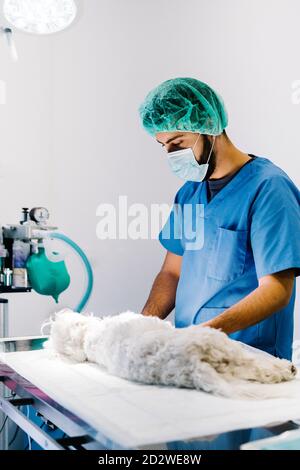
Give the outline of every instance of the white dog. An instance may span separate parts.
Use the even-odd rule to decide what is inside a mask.
[[[50,321],[51,327],[50,339],[44,346],[80,362],[89,361],[104,366],[109,373],[127,379],[147,384],[155,384],[199,389],[219,395],[244,398],[266,398],[274,396],[272,392],[266,394],[266,389],[262,394],[259,388],[251,386],[250,382],[269,384],[292,380],[296,373],[295,365],[286,360],[282,360],[265,353],[258,353],[244,347],[241,343],[231,340],[225,333],[208,327],[192,326],[187,328],[177,329],[169,322],[153,317],[147,317],[130,312],[123,313],[119,315],[101,318],[81,315],[68,310],[55,314],[54,321]]]

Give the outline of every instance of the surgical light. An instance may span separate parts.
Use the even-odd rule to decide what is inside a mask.
[[[4,0],[4,14],[7,20],[18,29],[28,33],[41,34],[49,34],[58,32],[68,27],[75,19],[77,12],[77,8],[74,0]]]

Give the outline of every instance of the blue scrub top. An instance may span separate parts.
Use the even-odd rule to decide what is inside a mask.
[[[264,157],[257,157],[242,167],[228,184],[208,203],[207,196],[207,183],[186,182],[176,194],[173,210],[158,239],[167,250],[183,257],[181,274],[176,294],[175,317],[175,327],[184,327],[208,321],[235,304],[258,287],[258,278],[295,267],[297,277],[300,271],[300,192],[284,171]],[[291,359],[292,351],[295,290],[295,285],[289,305],[262,322],[230,335],[231,338],[238,340],[282,358]],[[178,218],[178,211],[183,216]]]

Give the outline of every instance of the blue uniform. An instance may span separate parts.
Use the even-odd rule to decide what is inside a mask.
[[[258,285],[258,278],[294,267],[298,276],[300,271],[300,192],[283,170],[279,168],[266,158],[257,157],[241,168],[230,182],[209,202],[207,198],[207,182],[198,183],[192,182],[185,183],[176,195],[175,204],[168,221],[158,238],[167,250],[183,257],[181,274],[176,296],[175,317],[175,327],[184,327],[205,322],[215,317],[251,293]],[[288,306],[277,312],[262,322],[229,335],[233,338],[282,358],[291,359],[293,334],[293,314],[295,298],[295,286]],[[195,209],[200,203],[205,210],[192,210],[192,217],[187,217],[184,210],[182,220],[175,215],[178,207],[183,209],[187,205]],[[191,235],[195,232],[195,244],[191,243]]]

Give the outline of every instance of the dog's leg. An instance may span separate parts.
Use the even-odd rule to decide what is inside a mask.
[[[237,365],[231,365],[234,370],[233,376],[246,380],[251,380],[263,383],[277,383],[292,380],[295,376],[297,371],[295,366],[290,362],[286,360],[273,357],[269,358],[263,355],[261,356],[253,353],[252,357],[242,358]]]

